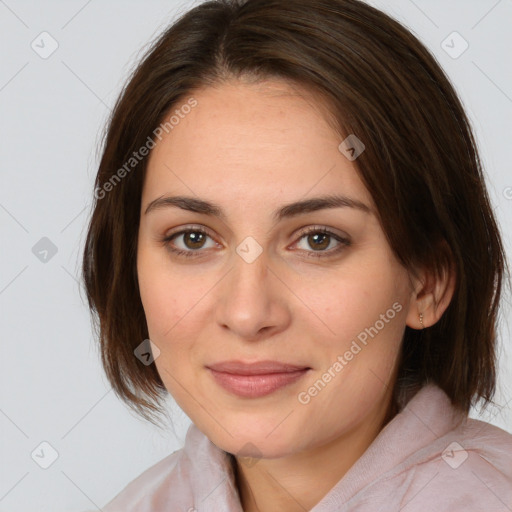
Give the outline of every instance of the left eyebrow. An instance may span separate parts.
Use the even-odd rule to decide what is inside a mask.
[[[373,212],[370,207],[364,203],[356,199],[341,195],[327,195],[300,201],[290,203],[281,207],[273,212],[273,218],[276,223],[285,218],[291,218],[303,214],[325,209],[348,207],[367,213]],[[149,203],[145,211],[145,215],[155,210],[170,207],[176,207],[181,209],[198,213],[217,217],[223,221],[227,220],[225,213],[220,206],[212,202],[201,199],[185,196],[165,196],[156,199]]]

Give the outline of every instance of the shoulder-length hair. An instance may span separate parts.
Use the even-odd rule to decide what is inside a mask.
[[[83,254],[83,276],[88,302],[95,318],[104,370],[117,395],[146,419],[155,423],[167,393],[154,364],[144,365],[133,352],[149,336],[138,287],[136,260],[141,195],[148,158],[134,157],[140,148],[150,147],[176,107],[187,102],[194,90],[239,78],[258,80],[278,78],[308,90],[326,103],[341,140],[354,133],[367,147],[354,163],[377,208],[381,225],[396,257],[407,269],[428,268],[436,275],[453,271],[457,279],[453,299],[441,319],[434,325],[422,331],[406,327],[395,388],[395,398],[430,381],[445,390],[454,405],[466,411],[478,401],[491,402],[496,386],[496,324],[506,258],[486,189],[474,137],[460,100],[440,66],[420,41],[394,19],[359,0],[215,0],[202,3],[183,15],[156,40],[134,71],[117,102],[109,121],[95,184],[95,200]]]

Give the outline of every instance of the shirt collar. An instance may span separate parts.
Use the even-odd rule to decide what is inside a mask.
[[[398,414],[386,425],[359,459],[319,503],[310,512],[325,512],[333,510],[333,505],[339,505],[344,503],[371,482],[405,460],[411,455],[446,434],[462,422],[467,415],[453,406],[448,396],[435,384],[427,384],[418,391]],[[191,486],[196,505],[207,510],[225,510],[231,512],[243,512],[237,490],[231,455],[215,446],[193,423],[187,433],[184,449],[184,453],[191,467]]]

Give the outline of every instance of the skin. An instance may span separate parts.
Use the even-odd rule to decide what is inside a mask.
[[[311,97],[282,81],[270,80],[258,84],[235,81],[193,92],[198,103],[151,152],[142,197],[137,262],[140,291],[151,339],[161,352],[155,363],[165,386],[188,416],[218,447],[236,456],[238,485],[244,511],[308,511],[331,489],[369,446],[385,424],[397,367],[397,358],[405,326],[420,329],[419,311],[426,327],[436,322],[448,305],[453,281],[437,281],[420,271],[415,279],[394,257],[377,218],[372,198],[358,176],[355,165],[337,149],[342,140],[326,120],[323,109]],[[273,360],[311,367],[309,373],[298,381],[265,397],[241,399],[218,386],[205,365],[232,359],[247,361]],[[297,397],[315,383],[350,347],[353,340],[397,303],[402,309],[305,405]],[[272,212],[288,203],[335,193],[342,194],[368,205],[369,212],[349,207],[323,209],[274,222]],[[149,204],[159,197],[185,195],[214,202],[223,209],[226,219],[169,206],[145,212]],[[263,252],[250,264],[235,251],[247,236],[256,240]],[[316,242],[302,231],[312,226],[323,227],[351,241],[348,246],[329,236]],[[183,233],[166,244],[161,240],[186,228],[192,231],[200,225],[209,233],[201,242]],[[196,253],[192,258],[173,254],[169,247]]]

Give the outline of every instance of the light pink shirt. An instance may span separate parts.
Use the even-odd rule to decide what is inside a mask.
[[[310,512],[399,512],[512,512],[512,435],[490,424],[468,418],[453,408],[447,395],[438,387],[431,384],[422,388],[379,434],[361,457]],[[110,502],[103,508],[103,512],[243,512],[241,506],[228,455],[213,444],[193,423],[188,430],[184,448],[173,453],[151,467],[130,483]]]

